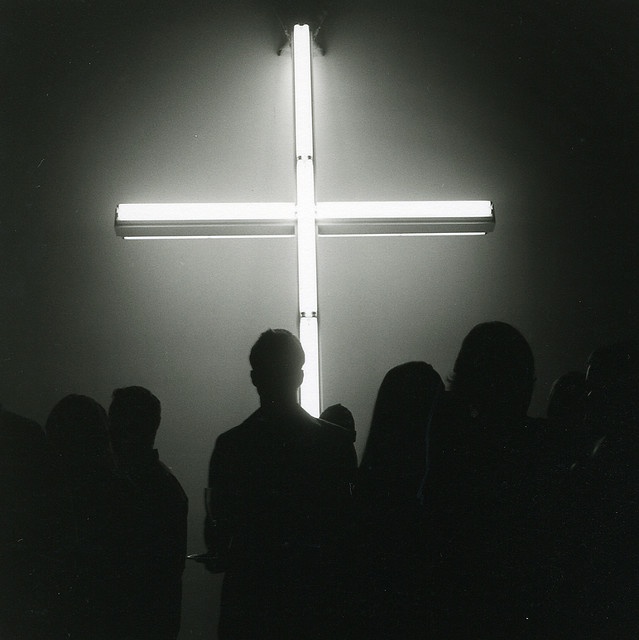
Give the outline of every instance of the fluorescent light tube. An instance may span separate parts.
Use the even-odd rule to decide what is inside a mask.
[[[310,33],[308,25],[295,25],[293,32],[294,95],[295,113],[295,126],[296,154],[298,158],[303,157],[307,158],[313,156],[312,106],[311,68],[311,44]]]
[[[390,201],[388,202],[330,202],[318,203],[316,216],[318,232],[322,236],[397,235],[430,235],[451,234],[455,235],[484,234],[493,230],[495,225],[494,213],[491,201],[412,201],[402,202]]]
[[[318,417],[320,413],[320,384],[319,351],[318,322],[317,317],[301,317],[299,330],[300,336],[300,341],[305,352],[306,358],[304,366],[304,378],[300,390],[300,403],[303,408],[314,417]]]
[[[129,238],[136,237],[238,237],[249,235],[269,237],[295,235],[295,205],[290,203],[157,203],[155,204],[120,204],[116,210],[115,231],[118,236]]]

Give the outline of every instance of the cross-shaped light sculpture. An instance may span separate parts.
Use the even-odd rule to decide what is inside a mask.
[[[268,237],[297,236],[299,334],[306,356],[300,402],[309,413],[316,416],[320,413],[320,379],[316,241],[317,235],[481,235],[493,230],[495,222],[492,204],[488,201],[315,202],[312,106],[311,55],[311,37],[308,25],[295,25],[292,41],[294,76],[296,179],[296,203],[210,203],[120,204],[116,211],[115,230],[117,235],[125,238],[244,237]]]

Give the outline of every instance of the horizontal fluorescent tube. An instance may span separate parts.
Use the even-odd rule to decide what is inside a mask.
[[[467,218],[494,219],[493,208],[491,201],[367,201],[362,202],[323,202],[317,203],[317,216],[318,220],[329,218],[360,219],[379,218]]]
[[[163,203],[145,204],[141,203],[129,204],[119,204],[116,211],[116,219],[122,221],[185,221],[246,220],[266,220],[282,218],[293,219],[295,215],[295,208],[293,203],[272,202],[273,203]]]
[[[200,237],[219,236],[228,237],[253,235],[266,236],[291,236],[295,234],[296,209],[293,203],[163,203],[161,204],[120,204],[116,210],[115,230],[117,235],[123,237]]]
[[[415,235],[487,233],[494,229],[495,221],[492,204],[488,201],[414,201],[398,202],[338,202],[318,203],[316,216],[319,235],[328,236],[347,235],[351,236],[366,235]]]

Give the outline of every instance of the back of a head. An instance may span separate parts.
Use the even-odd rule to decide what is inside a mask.
[[[53,448],[71,464],[83,467],[102,466],[110,466],[112,462],[112,454],[108,430],[108,419],[105,411],[100,404],[91,398],[81,395],[72,394],[66,396],[55,405],[49,414],[45,427],[46,436]]]
[[[418,463],[425,462],[424,454],[428,433],[429,420],[442,393],[444,386],[440,376],[428,363],[415,361],[402,364],[391,369],[385,376],[379,388],[361,467],[364,471],[383,476],[388,469],[393,474],[392,469],[397,465],[401,466],[416,454],[419,459]]]
[[[507,323],[495,321],[476,325],[465,338],[456,360],[450,382],[450,390],[456,401],[466,404],[481,417],[491,419],[513,419],[525,417],[530,403],[535,379],[533,354],[527,341],[519,331]]]
[[[305,360],[305,355],[299,339],[286,329],[270,329],[261,334],[251,350],[249,358],[252,369],[252,379],[260,394],[269,397],[297,390],[302,380],[302,370]]]
[[[152,447],[161,419],[161,402],[147,389],[140,386],[131,386],[114,390],[109,410],[109,415],[111,436],[116,449],[130,445]]]
[[[340,426],[342,427],[352,434],[353,442],[355,441],[356,433],[355,424],[353,415],[350,410],[340,404],[335,404],[326,408],[319,417],[324,420]]]

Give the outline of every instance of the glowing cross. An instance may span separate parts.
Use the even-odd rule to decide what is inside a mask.
[[[483,234],[494,229],[494,215],[490,201],[333,202],[317,203],[315,199],[311,75],[311,37],[308,25],[295,25],[292,42],[294,75],[296,170],[296,203],[258,203],[120,204],[117,208],[115,225],[116,235],[127,238],[152,238],[266,236],[297,236],[299,323],[300,338],[306,354],[305,375],[301,390],[301,404],[311,414],[317,416],[320,411],[320,385],[316,242],[317,235],[417,235]]]

